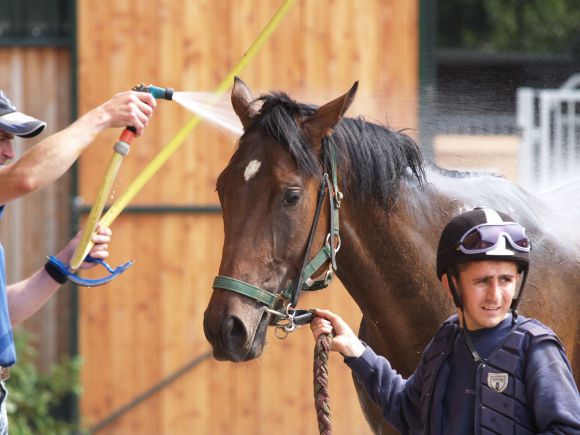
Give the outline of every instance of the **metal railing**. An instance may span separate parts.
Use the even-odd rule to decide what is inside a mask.
[[[538,90],[530,88],[520,88],[517,92],[517,123],[521,131],[521,145],[518,180],[521,185],[531,190],[544,191],[554,188],[580,176],[580,107],[580,74],[574,74],[560,88]]]

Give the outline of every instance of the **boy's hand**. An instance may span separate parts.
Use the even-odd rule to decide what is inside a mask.
[[[365,347],[345,321],[339,316],[327,310],[315,309],[314,311],[315,317],[310,326],[316,341],[321,334],[328,334],[333,333],[334,335],[331,346],[331,350],[340,352],[344,357],[358,357],[364,352]]]

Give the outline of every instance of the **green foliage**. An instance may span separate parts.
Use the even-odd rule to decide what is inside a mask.
[[[9,419],[9,430],[11,435],[54,434],[67,434],[80,432],[75,425],[67,421],[64,416],[58,414],[57,409],[64,399],[71,394],[80,395],[81,387],[79,378],[82,362],[79,357],[73,358],[63,357],[59,363],[52,366],[47,373],[40,372],[34,363],[37,353],[34,347],[34,340],[32,334],[18,327],[15,331],[15,337],[18,359],[17,363],[11,370],[10,378],[7,382],[8,394],[7,407]]]
[[[490,23],[493,23],[490,41],[500,52],[516,48],[530,52],[542,52],[561,53],[580,42],[579,36],[580,28],[580,9],[577,1],[563,0],[530,0],[522,4],[521,0],[487,0],[486,9]]]
[[[580,8],[577,0],[438,0],[438,11],[439,43],[440,47],[459,48],[491,52],[508,52],[521,51],[535,53],[553,53],[557,54],[574,53],[578,56],[580,47]]]

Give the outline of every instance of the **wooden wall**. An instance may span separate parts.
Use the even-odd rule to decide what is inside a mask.
[[[0,47],[0,87],[19,109],[49,123],[42,135],[27,140],[16,138],[13,143],[17,156],[22,155],[26,148],[70,124],[71,100],[70,52],[65,48],[37,47]],[[54,184],[25,198],[10,203],[0,224],[0,239],[6,250],[8,283],[13,283],[28,276],[44,264],[45,256],[57,253],[68,240],[70,228],[70,174],[67,174]],[[50,363],[57,361],[60,353],[69,351],[70,290],[67,286],[59,291],[36,315],[26,322],[24,326],[35,333],[38,339],[36,346],[39,353],[39,364],[46,369]]]
[[[112,264],[136,258],[135,266],[108,286],[80,290],[80,349],[85,361],[82,378],[84,389],[81,405],[82,419],[87,428],[96,424],[209,349],[202,330],[202,315],[211,294],[211,283],[220,263],[223,234],[220,214],[151,213],[145,214],[124,213],[113,223]],[[418,66],[418,2],[403,0],[299,0],[255,59],[240,76],[258,94],[274,89],[283,89],[300,100],[320,104],[345,92],[356,79],[360,81],[359,93],[349,115],[364,115],[398,128],[416,126]],[[141,82],[173,87],[178,91],[212,91],[247,49],[282,2],[269,0],[158,0],[154,2],[119,0],[114,2],[78,1],[79,109],[81,113],[107,99],[111,95]],[[254,362],[235,364],[207,360],[104,428],[102,434],[270,434],[289,430],[306,434],[317,434],[312,394],[312,337],[304,327],[285,340],[274,339],[272,331],[263,356]],[[218,204],[214,182],[234,150],[236,138],[204,122],[131,203],[152,206]],[[148,130],[134,144],[115,187],[118,196],[162,147],[171,140],[192,115],[175,103],[161,101]],[[349,374],[339,357],[333,355],[330,371],[332,409],[336,435],[368,433]],[[119,131],[104,132],[79,161],[80,193],[88,205],[93,201]],[[302,299],[301,307],[331,307],[357,326],[360,314],[340,284],[331,289]]]

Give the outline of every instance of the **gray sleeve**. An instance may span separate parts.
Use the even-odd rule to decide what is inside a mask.
[[[569,363],[564,353],[554,341],[549,340],[540,343],[533,347],[528,360],[525,375],[528,400],[533,410],[538,430],[542,433],[559,434],[580,434],[580,396],[571,371]]]
[[[371,348],[367,347],[361,356],[357,358],[346,358],[345,362],[352,370],[357,380],[364,388],[368,395],[381,409],[385,420],[394,425],[401,434],[415,433],[421,430],[421,415],[420,402],[421,392],[417,381],[417,370],[407,381],[393,369],[387,359],[376,354]]]

